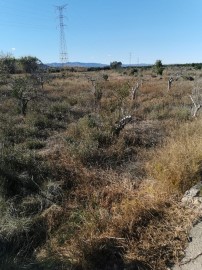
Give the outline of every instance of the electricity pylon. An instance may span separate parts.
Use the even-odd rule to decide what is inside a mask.
[[[60,6],[56,6],[56,10],[57,9],[59,14],[58,16],[59,20],[60,34],[60,62],[62,63],[63,67],[64,65],[68,60],[67,48],[65,36],[65,30],[64,17],[63,12],[67,5],[67,4]]]

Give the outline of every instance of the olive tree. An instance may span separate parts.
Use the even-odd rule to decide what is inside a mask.
[[[41,62],[38,58],[31,56],[24,56],[26,57],[21,57],[19,60],[19,61],[21,64],[24,72],[26,73],[30,73],[30,74],[34,72],[36,72],[39,67],[39,66],[41,63]]]
[[[22,77],[20,78],[16,78],[12,81],[11,86],[13,95],[18,101],[18,108],[20,113],[24,116],[26,116],[27,110],[28,102],[34,99],[38,96],[38,87],[31,78],[27,77],[23,78]]]
[[[120,69],[122,66],[122,62],[119,62],[115,61],[110,63],[110,68],[113,69]]]
[[[15,58],[8,54],[6,55],[2,54],[1,56],[0,54],[0,84],[6,84],[10,75],[15,73]]]

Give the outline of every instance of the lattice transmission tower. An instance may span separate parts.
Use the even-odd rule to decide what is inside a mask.
[[[59,20],[60,36],[60,61],[64,67],[64,64],[68,61],[68,57],[66,41],[65,36],[65,30],[64,17],[63,12],[65,9],[67,5],[67,4],[60,6],[56,6],[56,8],[59,14],[58,16]]]

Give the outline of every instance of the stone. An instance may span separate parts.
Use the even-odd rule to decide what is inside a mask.
[[[200,182],[198,183],[190,189],[187,191],[185,193],[181,201],[182,201],[183,204],[187,204],[191,203],[196,204],[200,203],[202,200],[202,193],[201,195],[202,187],[202,183]]]

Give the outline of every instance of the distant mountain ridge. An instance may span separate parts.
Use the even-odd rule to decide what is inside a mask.
[[[50,63],[46,64],[47,66],[54,67],[68,66],[69,67],[101,67],[108,66],[107,64],[95,63],[90,63],[74,62],[68,62],[63,64],[59,63]]]
[[[64,66],[71,67],[88,67],[86,68],[95,67],[101,68],[104,67],[109,66],[109,64],[95,63],[91,63],[75,62],[68,62],[63,64],[55,62],[54,63],[50,63],[46,64],[47,66],[54,67],[60,67]],[[142,63],[140,64],[124,64],[121,66],[125,67],[127,67],[132,66],[130,67],[139,66],[150,66],[150,64],[146,64]]]

